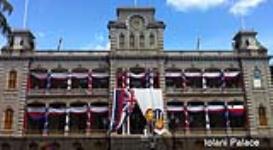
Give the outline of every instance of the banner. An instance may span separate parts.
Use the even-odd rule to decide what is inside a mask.
[[[243,115],[245,111],[244,109],[244,105],[228,105],[228,110],[230,115],[239,116]]]
[[[142,112],[142,113],[144,117],[148,109],[150,109],[154,110],[159,109],[163,112],[164,112],[163,105],[163,100],[162,93],[161,89],[155,89],[149,88],[151,89],[133,89],[136,100]]]

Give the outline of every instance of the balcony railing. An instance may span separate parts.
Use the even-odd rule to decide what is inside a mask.
[[[28,93],[28,96],[47,96],[45,95],[52,96],[83,96],[87,95],[100,96],[109,95],[109,89],[107,88],[93,88],[92,90],[86,89],[69,89],[71,90],[65,89],[30,89]]]

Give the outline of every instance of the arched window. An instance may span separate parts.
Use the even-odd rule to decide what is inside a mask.
[[[130,47],[130,48],[134,48],[135,46],[135,37],[131,32],[130,37],[130,41],[129,39]]]
[[[153,33],[151,33],[149,37],[150,46],[154,46],[155,44],[155,37]]]
[[[8,129],[6,130],[11,129],[12,129],[13,117],[13,110],[9,108],[5,111],[4,122],[4,129]]]
[[[140,48],[144,48],[145,44],[145,38],[143,34],[141,34],[139,38],[140,42],[139,45],[140,43]]]
[[[254,75],[253,73],[254,78],[253,79],[253,87],[256,88],[261,88],[262,86],[262,80],[261,82],[262,78],[261,80],[262,75],[261,77],[261,72],[258,68],[257,65],[254,70]]]
[[[9,89],[13,89],[16,88],[17,78],[17,72],[14,70],[13,70],[9,72],[8,87]]]
[[[262,126],[267,126],[268,124],[266,114],[266,108],[264,106],[260,105],[258,109],[259,120],[259,124]]]
[[[120,48],[124,48],[125,44],[125,37],[123,33],[121,33],[119,37],[119,46]]]
[[[10,144],[6,143],[3,143],[1,146],[1,150],[11,150],[11,148]]]

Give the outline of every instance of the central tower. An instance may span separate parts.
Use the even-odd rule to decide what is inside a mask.
[[[108,22],[108,24],[110,43],[111,41],[111,50],[135,50],[139,51],[152,50],[163,50],[163,36],[165,25],[162,21],[157,21],[155,18],[155,9],[153,8],[128,7],[124,8],[117,8],[117,20]]]

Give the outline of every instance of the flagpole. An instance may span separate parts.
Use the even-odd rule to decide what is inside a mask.
[[[25,29],[27,26],[28,10],[29,0],[25,0],[24,12],[23,23],[23,28]]]

